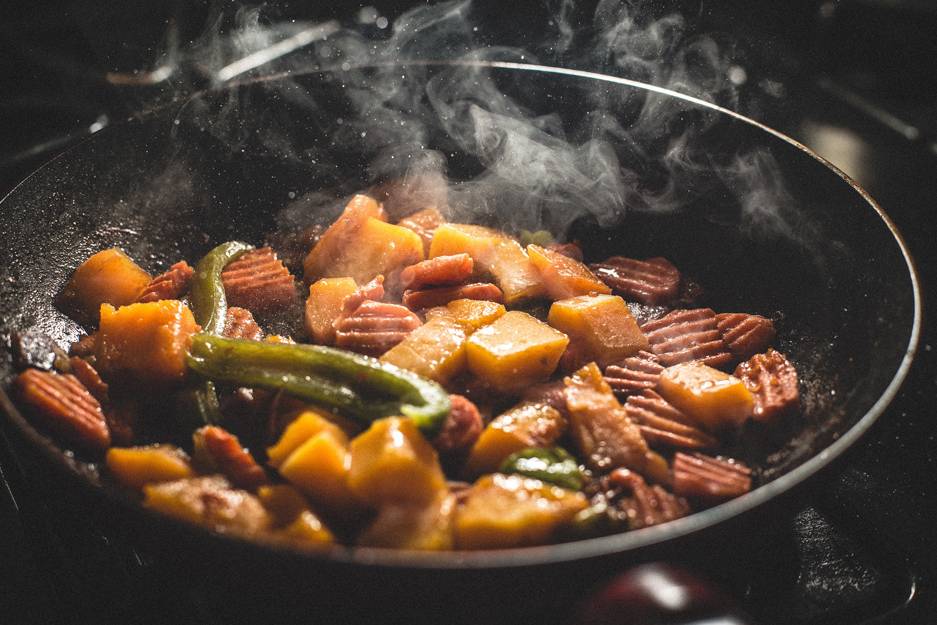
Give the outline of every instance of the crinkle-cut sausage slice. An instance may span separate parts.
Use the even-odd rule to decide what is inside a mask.
[[[248,451],[241,446],[237,437],[222,428],[215,426],[206,426],[196,431],[194,438],[196,442],[196,449],[204,450],[210,457],[211,463],[237,487],[249,490],[253,490],[269,481],[265,472]]]
[[[466,253],[452,255],[438,256],[409,266],[403,269],[400,275],[401,286],[405,289],[417,290],[429,286],[452,286],[464,283],[471,275],[474,269],[474,262],[471,256]]]
[[[336,334],[335,346],[373,356],[380,355],[399,343],[413,330],[422,325],[420,318],[405,306],[368,300],[360,304],[355,311],[339,319],[335,324]]]
[[[571,258],[579,262],[583,262],[583,254],[581,249],[577,243],[571,242],[567,243],[552,243],[547,245],[547,249]]]
[[[224,337],[239,339],[254,340],[258,341],[263,339],[264,333],[249,310],[238,307],[232,306],[227,309],[223,333]]]
[[[440,430],[431,442],[442,456],[454,456],[466,454],[478,438],[484,427],[483,418],[474,403],[461,395],[450,394],[451,408],[450,413],[445,419]]]
[[[657,257],[645,260],[640,260],[617,256],[613,256],[600,263],[590,265],[595,274],[610,287],[625,298],[650,305],[662,304],[674,299],[679,293],[681,277],[677,268],[664,258]]]
[[[735,376],[742,380],[746,387],[755,396],[754,421],[767,422],[796,410],[799,404],[799,392],[798,377],[796,369],[783,354],[770,348],[766,353],[753,356],[748,360],[738,365],[735,371]]]
[[[641,475],[627,469],[619,468],[608,474],[608,484],[612,489],[620,491],[615,505],[626,514],[630,529],[639,529],[661,524],[687,515],[690,510],[689,504],[681,497],[669,492],[660,485],[649,486]]]
[[[751,469],[742,463],[733,459],[708,456],[700,453],[688,454],[677,452],[673,464],[673,490],[679,495],[713,502],[722,501],[736,497],[748,492],[751,488]]]
[[[499,303],[503,302],[503,294],[500,288],[490,283],[474,283],[457,286],[426,289],[405,291],[402,298],[403,304],[412,310],[423,310],[445,305],[452,301],[459,299],[466,299],[490,301]]]
[[[108,396],[109,386],[103,380],[94,367],[84,359],[76,356],[69,357],[69,364],[71,368],[71,372],[78,380],[100,403],[105,404],[108,402]]]
[[[661,373],[664,368],[655,354],[645,351],[640,351],[634,356],[625,359],[618,365],[608,365],[604,372],[604,378],[609,385],[620,399],[646,390],[656,388]]]
[[[194,269],[184,260],[174,264],[165,272],[153,278],[143,290],[136,301],[140,303],[152,302],[167,299],[179,299],[188,291],[194,274]]]
[[[687,416],[654,391],[648,389],[637,395],[630,396],[626,401],[625,406],[628,416],[638,424],[645,439],[651,445],[660,445],[672,448],[695,449],[711,449],[718,444],[717,440],[709,434],[691,425]]]
[[[60,374],[32,369],[28,369],[19,375],[15,383],[21,399],[25,405],[29,406],[43,427],[62,439],[65,443],[89,452],[102,452],[110,445],[110,435],[100,404],[73,374]]]
[[[693,360],[698,360],[707,365],[717,368],[725,367],[735,359],[723,340],[716,323],[715,313],[708,308],[674,310],[658,319],[644,324],[641,329],[647,337],[653,352],[665,367]]]
[[[289,271],[271,248],[265,247],[249,251],[226,266],[221,275],[229,305],[243,307],[258,313],[263,313],[284,308],[290,305],[296,296],[296,290],[293,278]]]
[[[385,290],[383,285],[384,281],[383,275],[378,275],[369,282],[361,286],[353,293],[344,299],[342,305],[342,310],[338,319],[333,323],[338,324],[342,319],[355,312],[361,305],[364,301],[372,301],[379,302],[384,298]]]
[[[762,316],[744,313],[721,313],[716,315],[717,326],[724,341],[737,360],[745,360],[757,353],[762,352],[768,348],[776,336],[776,332],[772,321]]]

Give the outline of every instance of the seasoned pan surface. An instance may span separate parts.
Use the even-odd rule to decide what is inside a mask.
[[[150,514],[102,478],[94,465],[64,454],[28,424],[5,394],[0,396],[12,432],[91,496],[113,505],[148,528],[252,554],[355,567],[361,563],[389,569],[489,569],[544,565],[638,552],[743,518],[807,481],[851,446],[882,412],[904,378],[917,341],[920,307],[916,275],[900,237],[879,207],[848,178],[795,142],[754,122],[702,102],[638,83],[556,68],[475,63],[469,70],[483,72],[531,115],[551,113],[548,123],[574,135],[588,107],[600,106],[626,126],[638,117],[636,104],[654,97],[677,109],[686,123],[673,132],[691,132],[694,155],[709,154],[710,171],[682,169],[681,189],[668,195],[666,178],[676,170],[654,166],[671,143],[650,141],[641,147],[612,143],[618,163],[643,177],[633,182],[648,193],[623,202],[617,212],[583,210],[570,215],[568,204],[545,200],[533,209],[517,210],[491,202],[471,217],[494,224],[510,213],[513,225],[558,227],[581,240],[592,258],[614,253],[667,256],[707,288],[704,303],[724,310],[739,309],[777,318],[780,347],[796,364],[805,383],[803,426],[773,447],[750,450],[764,484],[746,496],[660,527],[556,546],[463,554],[420,554],[364,549],[301,553],[220,536]],[[350,124],[342,116],[357,104],[337,72],[259,81],[203,93],[101,132],[38,170],[0,203],[5,245],[0,250],[0,313],[4,338],[14,329],[35,326],[65,344],[77,338],[82,330],[52,304],[73,269],[90,254],[105,247],[119,246],[151,271],[182,258],[195,259],[221,241],[237,238],[259,244],[266,233],[332,219],[342,196],[396,172],[387,157],[375,166],[374,143],[365,136],[382,131],[379,112]],[[447,172],[455,189],[467,189],[486,172],[477,159],[460,151],[447,128],[426,124],[425,145],[447,155]],[[422,63],[417,70],[429,76],[467,69]],[[4,389],[14,373],[10,357],[4,350],[0,366]]]

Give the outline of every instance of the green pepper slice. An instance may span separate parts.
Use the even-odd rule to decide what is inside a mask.
[[[196,265],[194,278],[190,290],[190,303],[196,321],[206,334],[223,334],[227,309],[227,302],[221,274],[226,265],[254,247],[238,241],[230,241],[217,246],[207,253]]]
[[[528,448],[514,453],[507,457],[498,470],[502,473],[514,473],[548,482],[572,490],[580,490],[583,485],[583,478],[578,465],[574,457],[561,447],[557,446],[548,448]]]

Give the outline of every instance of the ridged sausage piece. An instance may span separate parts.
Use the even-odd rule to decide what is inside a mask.
[[[86,451],[95,452],[104,451],[110,444],[111,438],[100,404],[73,374],[60,374],[32,369],[28,369],[19,375],[15,383],[23,403],[31,408],[42,425],[66,443]]]
[[[659,319],[644,324],[641,328],[648,339],[653,353],[658,356],[661,364],[666,367],[696,359],[707,365],[718,368],[727,366],[735,359],[723,340],[716,323],[715,313],[709,308],[698,309],[680,309],[672,311]]]
[[[473,283],[458,286],[444,287],[405,291],[402,298],[403,304],[412,310],[422,310],[445,305],[452,301],[459,299],[466,299],[490,301],[501,303],[503,299],[503,294],[500,288],[490,283]]]
[[[198,430],[195,435],[196,439],[200,439],[203,447],[208,453],[219,471],[229,479],[233,485],[249,490],[253,490],[269,481],[265,472],[249,452],[242,447],[236,436],[217,426],[206,426]]]
[[[717,326],[726,344],[738,361],[745,360],[758,353],[762,352],[768,348],[775,338],[776,332],[772,321],[762,316],[744,313],[721,313],[716,315]]]
[[[184,260],[174,264],[165,272],[153,278],[140,294],[136,301],[143,303],[169,299],[180,299],[189,289],[195,270]]]
[[[633,395],[627,399],[625,406],[628,416],[638,424],[645,439],[649,444],[681,449],[708,449],[717,446],[718,442],[715,438],[691,425],[685,414],[665,400],[653,390],[646,390],[639,395]]]
[[[640,393],[647,389],[654,389],[657,385],[660,375],[664,368],[655,354],[645,351],[640,351],[634,356],[627,358],[618,365],[608,365],[604,372],[604,379],[618,396],[623,399],[631,395]]]
[[[383,286],[384,280],[384,275],[379,275],[367,283],[359,287],[355,292],[348,296],[343,300],[341,313],[335,323],[338,323],[345,317],[355,312],[363,302],[369,300],[376,301],[380,301],[384,298],[385,290]]]
[[[230,338],[252,340],[259,341],[263,339],[264,333],[249,310],[243,308],[232,306],[227,309],[223,334],[226,337]]]
[[[370,300],[366,300],[353,312],[340,318],[335,325],[336,333],[335,346],[374,356],[382,354],[402,341],[413,330],[422,324],[420,318],[405,306]]]
[[[99,374],[93,366],[85,360],[76,356],[72,356],[69,360],[69,364],[71,368],[71,372],[86,389],[101,403],[107,403],[109,387],[103,380]]]
[[[735,376],[741,379],[750,392],[755,396],[754,420],[761,422],[770,421],[796,410],[799,404],[799,391],[798,376],[795,368],[784,355],[770,348],[766,353],[756,355],[737,366]]]
[[[289,306],[297,295],[292,275],[270,247],[265,247],[249,251],[227,265],[221,275],[229,305],[246,308],[256,313],[264,313]]]
[[[404,268],[400,275],[401,286],[405,289],[417,290],[429,286],[452,286],[464,283],[471,275],[474,269],[473,259],[466,252],[461,254],[441,256],[422,261]]]
[[[748,492],[751,488],[751,469],[742,463],[732,459],[708,456],[700,453],[688,454],[678,452],[675,456],[673,466],[673,491],[679,495],[713,502],[722,501],[736,497]]]
[[[484,422],[475,404],[462,395],[450,394],[451,408],[450,413],[444,421],[439,432],[432,441],[433,446],[444,456],[452,456],[466,453],[476,441],[484,427]]]
[[[620,492],[616,505],[626,514],[630,529],[639,529],[667,522],[688,515],[690,508],[686,500],[669,492],[659,485],[649,486],[640,475],[627,469],[619,468],[608,474],[609,487]]]
[[[617,256],[613,256],[600,263],[591,264],[590,267],[600,279],[624,298],[651,305],[662,304],[674,299],[679,293],[681,277],[677,268],[664,258],[657,257],[645,260],[640,260]]]

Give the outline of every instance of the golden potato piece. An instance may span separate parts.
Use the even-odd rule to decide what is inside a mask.
[[[466,361],[466,343],[468,335],[464,326],[449,315],[434,317],[408,334],[406,338],[381,356],[380,360],[414,372],[422,376],[443,383],[447,382],[464,370]]]
[[[546,447],[555,443],[566,430],[567,424],[560,412],[549,405],[538,403],[523,403],[496,417],[486,426],[472,448],[466,463],[466,472],[472,476],[495,472],[510,454],[532,447]]]
[[[524,312],[511,310],[489,325],[474,332],[467,342],[468,368],[477,376],[497,389],[507,391],[521,389],[531,384],[545,380],[552,374],[569,342],[566,335]]]
[[[527,246],[527,255],[542,276],[545,289],[550,297],[555,300],[570,298],[582,295],[597,294],[611,294],[611,289],[603,282],[584,264],[561,253],[532,244]]]
[[[106,457],[107,467],[117,480],[126,486],[134,488],[140,488],[149,483],[171,481],[190,477],[194,475],[188,456],[183,450],[172,445],[155,445],[151,446],[123,448],[113,447],[108,450]]]
[[[325,278],[318,280],[309,287],[309,294],[305,305],[304,326],[309,337],[316,343],[328,345],[334,343],[335,333],[333,322],[340,316],[345,298],[356,292],[358,287],[354,279],[346,277],[338,278]]]
[[[222,476],[208,476],[144,485],[144,505],[179,519],[206,526],[217,531],[233,531],[248,535],[255,535],[269,529],[272,519],[258,499],[249,492],[233,488]]]
[[[714,431],[739,426],[753,414],[755,402],[753,396],[740,379],[696,361],[691,361],[667,367],[661,374],[658,389],[661,396],[696,421],[707,430]]]
[[[620,297],[611,295],[583,295],[554,302],[550,309],[547,323],[568,335],[573,343],[582,350],[585,361],[594,361],[602,367],[615,363],[649,348],[648,340],[641,331],[624,300]]]
[[[324,415],[312,410],[306,410],[294,419],[286,428],[276,444],[267,448],[268,464],[277,469],[298,447],[317,434],[323,431],[331,432],[337,439],[347,445],[347,438],[341,428]]]
[[[502,304],[492,301],[465,299],[458,299],[452,301],[443,309],[453,318],[463,325],[470,333],[492,323],[505,314],[506,310]]]
[[[446,492],[426,504],[391,504],[383,506],[372,523],[358,538],[358,545],[417,550],[448,550],[453,548],[452,522],[455,508],[455,498]]]
[[[587,507],[588,503],[583,493],[568,490],[536,480],[514,475],[491,474],[483,476],[470,489],[463,504],[457,510],[455,520],[455,545],[461,549],[486,549],[528,546],[548,543],[553,539],[557,531],[570,522],[577,513]]]
[[[275,530],[272,536],[305,546],[329,545],[335,543],[335,537],[328,528],[309,507],[305,498],[292,485],[264,485],[257,490],[257,497],[272,517]]]
[[[279,467],[280,474],[290,483],[306,495],[322,510],[337,516],[347,516],[358,512],[363,506],[350,487],[349,483],[351,460],[345,435],[330,429],[324,429],[311,437],[296,448]]]
[[[358,193],[349,201],[342,213],[323,234],[304,260],[304,276],[306,281],[310,283],[322,277],[338,277],[351,275],[335,272],[334,262],[355,242],[359,231],[369,217],[384,220],[386,216],[380,204],[375,199]]]
[[[87,320],[96,321],[101,305],[105,303],[115,306],[123,306],[134,302],[151,280],[150,276],[122,251],[116,248],[110,248],[92,255],[77,268],[62,292],[63,303],[75,307]]]

